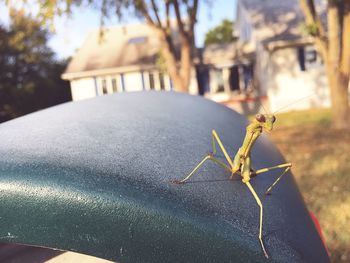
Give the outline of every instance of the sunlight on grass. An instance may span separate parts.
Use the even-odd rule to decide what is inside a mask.
[[[350,154],[350,133],[333,129],[331,123],[331,114],[329,109],[317,109],[315,110],[301,111],[278,114],[274,131],[269,135],[281,150],[287,160],[293,163],[293,172],[308,207],[317,217],[321,225],[331,257],[332,262],[350,262],[350,229],[348,225],[350,221]]]

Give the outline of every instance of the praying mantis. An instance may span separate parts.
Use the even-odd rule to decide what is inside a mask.
[[[284,174],[286,174],[291,168],[292,164],[288,163],[280,164],[275,166],[259,169],[255,171],[252,168],[251,151],[254,144],[263,131],[271,131],[277,118],[272,114],[257,114],[254,119],[247,127],[245,137],[241,146],[232,160],[215,130],[212,130],[212,145],[213,151],[205,156],[203,160],[198,163],[198,164],[187,176],[180,180],[173,181],[174,183],[181,184],[186,183],[203,164],[208,160],[210,160],[227,170],[231,173],[230,179],[233,179],[234,175],[238,173],[242,178],[242,182],[247,186],[254,198],[260,209],[259,230],[258,238],[265,257],[270,258],[265,248],[262,236],[263,216],[263,205],[259,197],[250,182],[251,179],[259,174],[267,172],[276,169],[284,169],[282,173],[271,185],[265,192],[267,196],[280,180]],[[218,144],[224,155],[228,163],[228,165],[215,157],[216,152],[216,143]]]

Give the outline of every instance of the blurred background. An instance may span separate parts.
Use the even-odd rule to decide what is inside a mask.
[[[350,0],[292,0],[286,1],[262,0],[162,0],[116,0],[90,1],[60,0],[0,1],[0,123],[38,110],[69,101],[77,101],[113,93],[147,91],[171,92],[183,92],[205,97],[231,108],[249,117],[259,112],[278,114],[275,129],[269,136],[279,147],[288,161],[293,162],[293,172],[309,209],[319,221],[332,262],[350,262],[350,229],[346,224],[350,219],[350,123],[349,96],[350,54]]]

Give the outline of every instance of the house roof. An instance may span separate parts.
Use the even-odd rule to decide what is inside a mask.
[[[211,65],[222,66],[234,64],[241,63],[250,58],[254,55],[254,50],[249,43],[239,43],[238,41],[234,41],[236,42],[217,44],[212,44],[207,46],[203,48],[202,55],[203,63]]]
[[[67,68],[62,76],[65,79],[70,79],[86,75],[103,74],[103,72],[109,72],[117,70],[124,71],[138,70],[149,67],[154,67],[160,47],[159,41],[151,27],[144,24],[135,24],[126,26],[109,28],[105,29],[102,38],[100,38],[100,30],[96,30],[90,33],[82,46],[73,57]]]
[[[273,41],[291,41],[303,38],[305,38],[305,34],[302,31],[302,22],[304,21],[304,17],[299,5],[299,0],[282,0],[278,1],[274,0],[239,0],[239,4],[243,7],[244,13],[248,16],[254,32],[254,37],[261,42],[266,44]],[[321,15],[322,21],[326,21],[326,16],[325,12],[326,8],[326,0],[315,0],[316,9]]]

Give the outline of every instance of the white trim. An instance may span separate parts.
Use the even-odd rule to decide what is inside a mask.
[[[77,72],[67,73],[63,73],[60,77],[65,80],[70,80],[80,78],[92,77],[97,76],[109,75],[132,72],[148,71],[157,68],[153,65],[136,65],[132,66],[122,67],[111,68],[101,69],[89,71]]]

